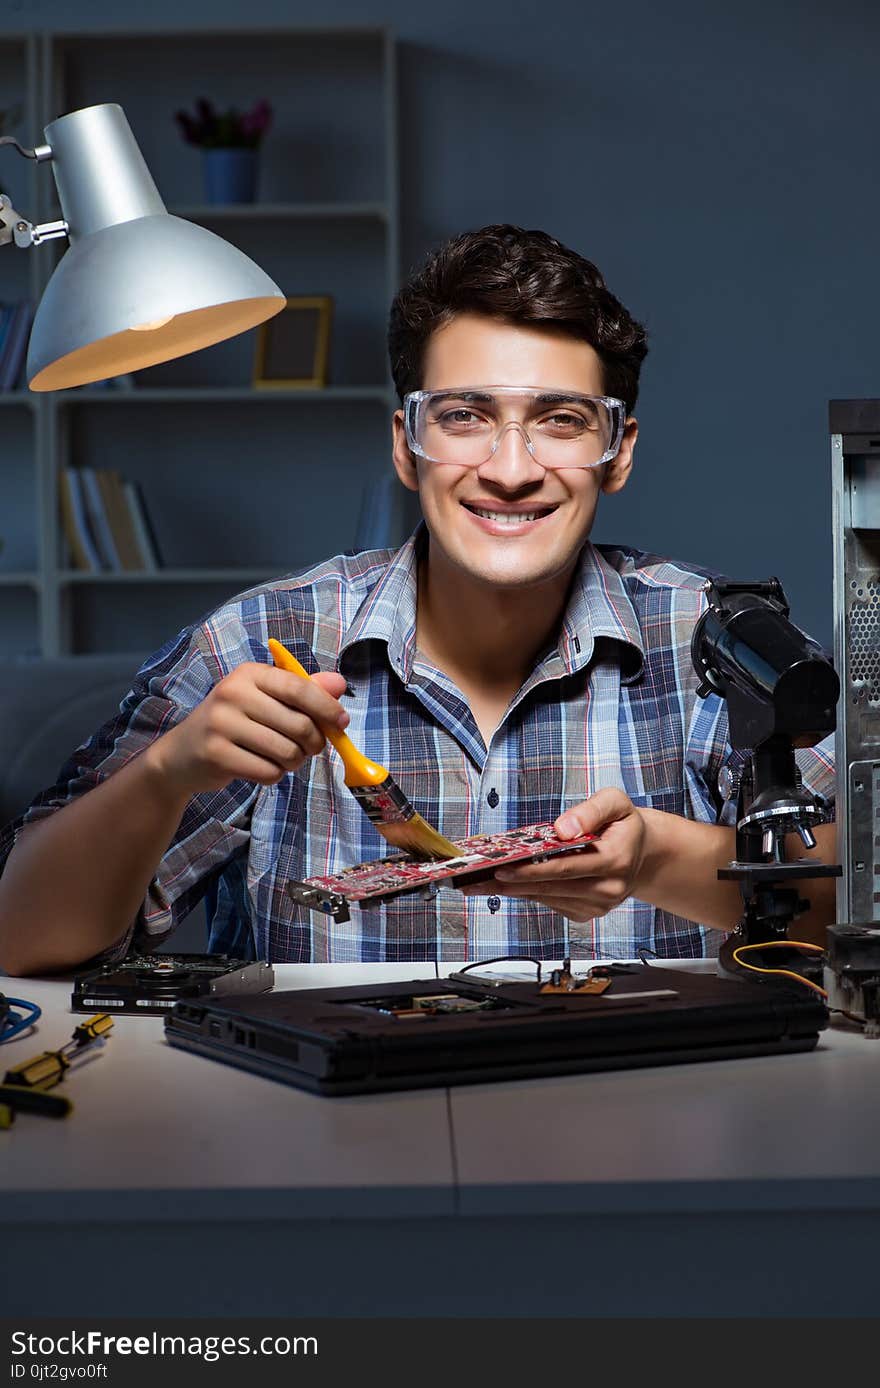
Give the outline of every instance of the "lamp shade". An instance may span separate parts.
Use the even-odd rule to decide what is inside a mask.
[[[207,347],[256,326],[281,310],[287,301],[278,286],[247,256],[210,231],[167,213],[121,108],[111,104],[83,109],[60,118],[45,129],[63,213],[71,241],[48,284],[36,312],[29,346],[26,373],[31,390],[46,391],[81,385],[140,369]]]

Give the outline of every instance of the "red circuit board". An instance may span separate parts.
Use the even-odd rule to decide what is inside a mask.
[[[462,856],[438,861],[423,861],[401,854],[358,864],[335,875],[319,876],[288,884],[288,891],[295,901],[332,914],[339,920],[348,919],[345,903],[374,904],[406,892],[422,891],[431,896],[441,885],[455,886],[489,877],[501,865],[542,861],[559,855],[582,851],[594,840],[593,834],[565,840],[557,838],[550,823],[542,823],[490,835],[481,834],[452,840],[462,851]]]

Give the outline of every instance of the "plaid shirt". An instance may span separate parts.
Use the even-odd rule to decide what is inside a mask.
[[[401,550],[347,554],[237,596],[169,643],[144,664],[115,716],[65,764],[58,779],[0,839],[0,866],[19,828],[86,792],[185,716],[240,662],[269,662],[268,637],[284,642],[309,671],[338,669],[348,680],[349,736],[368,756],[386,766],[424,818],[452,838],[550,820],[604,786],[620,786],[635,804],[710,822],[731,822],[717,785],[719,768],[732,756],[726,737],[726,705],[717,695],[698,699],[689,648],[693,627],[705,604],[702,572],[625,548],[585,545],[556,643],[545,651],[507,710],[487,749],[466,702],[452,681],[423,657],[416,647],[417,558],[425,532],[421,527]],[[432,902],[407,894],[381,907],[354,910],[347,924],[290,902],[286,882],[332,872],[391,852],[344,785],[341,761],[329,747],[273,787],[239,781],[192,799],[127,937],[104,957],[119,957],[127,947],[154,949],[207,892],[212,905],[209,949],[279,962],[477,959],[512,953],[557,957],[633,956],[642,946],[662,956],[697,957],[716,953],[721,934],[632,898],[603,917],[578,924],[535,902],[441,891]],[[829,740],[797,755],[806,785],[831,801],[834,778]]]

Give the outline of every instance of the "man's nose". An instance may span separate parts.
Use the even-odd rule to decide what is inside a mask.
[[[523,425],[517,421],[511,421],[502,427],[496,437],[494,450],[489,459],[477,469],[479,475],[509,489],[513,489],[542,480],[545,470],[533,457],[528,446],[528,436]]]

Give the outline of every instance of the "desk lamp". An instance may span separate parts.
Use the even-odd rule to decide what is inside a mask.
[[[45,127],[46,144],[28,150],[12,137],[0,137],[0,144],[12,144],[25,157],[52,164],[63,219],[35,226],[13,209],[7,195],[0,195],[0,245],[12,241],[25,248],[66,236],[71,244],[52,275],[36,311],[27,358],[26,374],[30,390],[41,392],[78,386],[140,369],[193,352],[246,331],[281,311],[287,301],[278,286],[248,257],[208,230],[168,213],[120,105],[103,103],[64,115]]]

